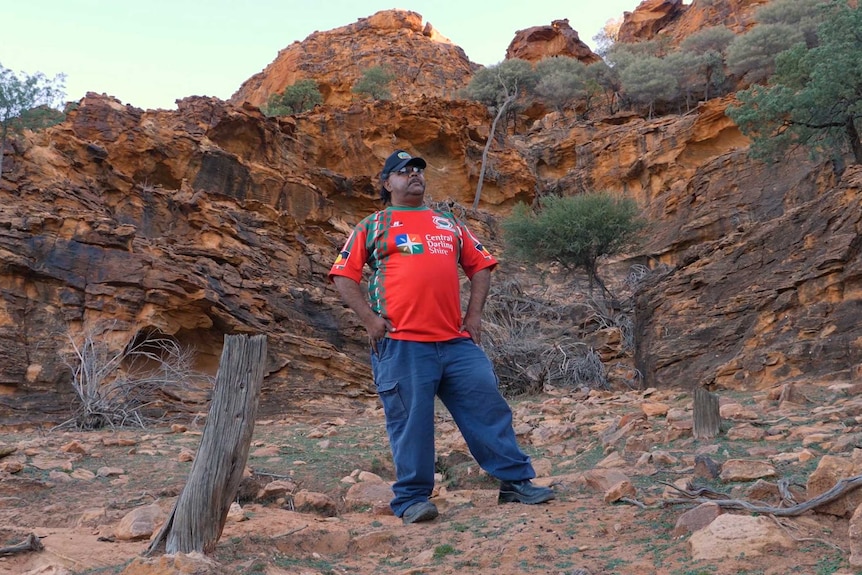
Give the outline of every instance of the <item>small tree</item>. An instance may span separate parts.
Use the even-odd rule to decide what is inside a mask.
[[[675,99],[679,100],[680,98],[684,100],[686,112],[691,109],[692,99],[695,98],[694,93],[700,89],[700,76],[698,72],[698,66],[700,63],[700,58],[695,54],[691,52],[681,50],[672,53],[662,59],[663,67],[666,73],[676,78],[677,86]]]
[[[843,155],[849,150],[857,164],[862,164],[862,39],[862,8],[851,8],[845,4],[818,28],[818,46],[809,50],[803,42],[778,56],[776,74],[770,79],[770,87],[756,86],[737,94],[740,105],[729,109],[727,113],[752,140],[751,152],[754,157],[769,159],[780,157],[792,146],[805,145],[814,155],[831,157],[840,164]]]
[[[499,121],[520,96],[532,90],[537,82],[537,76],[533,67],[529,62],[517,58],[505,60],[494,66],[482,68],[475,73],[466,89],[468,97],[479,101],[497,110],[483,153],[479,178],[473,204],[473,210],[477,209],[480,198],[486,166],[488,153]]]
[[[375,66],[365,70],[362,74],[361,78],[354,84],[352,91],[360,95],[370,97],[374,100],[387,100],[391,98],[391,94],[389,90],[389,86],[396,76],[382,66]]]
[[[628,65],[621,73],[621,79],[623,90],[629,99],[647,106],[648,112],[648,117],[652,117],[656,102],[671,102],[676,98],[679,92],[679,82],[667,60],[654,57],[646,57],[637,60]]]
[[[715,26],[706,28],[686,38],[680,45],[681,50],[695,54],[698,58],[696,65],[696,70],[703,79],[703,99],[707,101],[710,97],[710,90],[713,86],[717,88],[725,81],[724,64],[725,52],[735,36],[731,30],[723,26]]]
[[[537,63],[535,69],[538,82],[535,87],[535,93],[547,103],[560,112],[577,100],[585,100],[587,93],[587,66],[575,58],[559,56],[542,59]]]
[[[62,114],[52,108],[60,103],[65,94],[63,90],[64,75],[58,75],[50,81],[41,71],[29,76],[22,72],[20,78],[10,70],[0,65],[0,177],[2,177],[2,165],[6,139],[9,133],[18,133],[25,129],[37,129],[62,121]]]
[[[323,103],[323,98],[316,81],[309,79],[303,79],[289,86],[280,94],[272,94],[269,98],[263,112],[269,116],[274,116],[296,114],[313,109],[315,106]]]
[[[816,44],[816,35],[817,27],[828,17],[831,0],[774,0],[758,8],[755,13],[755,20],[760,24],[766,25],[771,24],[784,24],[792,26],[800,32],[808,45],[812,46]]]
[[[618,97],[621,89],[621,85],[618,71],[611,67],[603,61],[589,65],[587,68],[588,97],[597,96],[603,94],[608,115],[617,113]],[[591,103],[587,105],[588,109],[591,107]]]
[[[728,48],[727,53],[727,66],[731,73],[748,84],[752,84],[765,82],[774,71],[776,55],[803,40],[803,33],[796,28],[787,24],[766,24],[756,26],[744,34],[735,38]]]
[[[600,257],[617,254],[635,242],[645,222],[639,217],[636,203],[632,199],[616,197],[606,193],[592,193],[566,197],[550,196],[543,197],[536,213],[524,204],[516,205],[511,217],[503,221],[502,226],[506,245],[513,257],[533,263],[544,262],[556,262],[569,271],[580,268],[586,271],[590,280],[591,292],[594,280],[604,293],[612,296],[597,273],[597,262]]]
[[[601,30],[592,38],[596,46],[595,53],[601,57],[605,57],[610,49],[618,39],[619,31],[624,18],[608,19]]]

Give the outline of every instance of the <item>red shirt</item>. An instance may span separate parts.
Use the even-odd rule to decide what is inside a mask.
[[[497,261],[469,230],[450,213],[423,207],[414,208],[390,206],[363,219],[351,233],[330,271],[329,276],[345,276],[359,283],[362,278],[363,267],[367,263],[372,272],[368,282],[368,294],[371,307],[377,313],[390,321],[397,331],[388,333],[389,338],[413,341],[445,341],[460,337],[469,337],[468,333],[460,329],[462,322],[460,291],[459,264],[469,279],[479,270],[496,267]]]

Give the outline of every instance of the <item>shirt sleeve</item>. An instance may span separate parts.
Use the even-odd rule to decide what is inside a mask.
[[[472,278],[475,273],[483,269],[489,268],[492,270],[496,267],[498,263],[496,259],[472,233],[464,224],[458,223],[463,241],[461,252],[461,265],[468,278]]]
[[[367,233],[367,228],[361,223],[353,229],[335,260],[328,275],[328,280],[331,282],[334,276],[343,276],[352,279],[358,283],[362,280],[363,267],[367,260],[368,254],[366,245]]]

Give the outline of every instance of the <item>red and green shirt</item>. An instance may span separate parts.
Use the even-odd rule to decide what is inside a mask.
[[[496,267],[497,261],[470,231],[450,213],[423,207],[414,208],[390,206],[365,218],[355,227],[338,256],[329,273],[330,281],[333,276],[344,276],[360,283],[365,263],[372,270],[368,283],[368,294],[371,307],[376,313],[390,321],[396,330],[388,334],[389,338],[413,341],[445,341],[459,337],[469,337],[468,333],[460,329],[462,322],[460,294],[459,264],[469,279],[479,270]]]

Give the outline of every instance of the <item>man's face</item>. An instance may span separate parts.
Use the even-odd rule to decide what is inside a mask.
[[[417,207],[422,205],[424,197],[425,187],[425,183],[424,170],[416,166],[409,165],[400,170],[391,172],[389,176],[384,182],[384,186],[391,194],[391,201],[393,206],[402,206]]]

